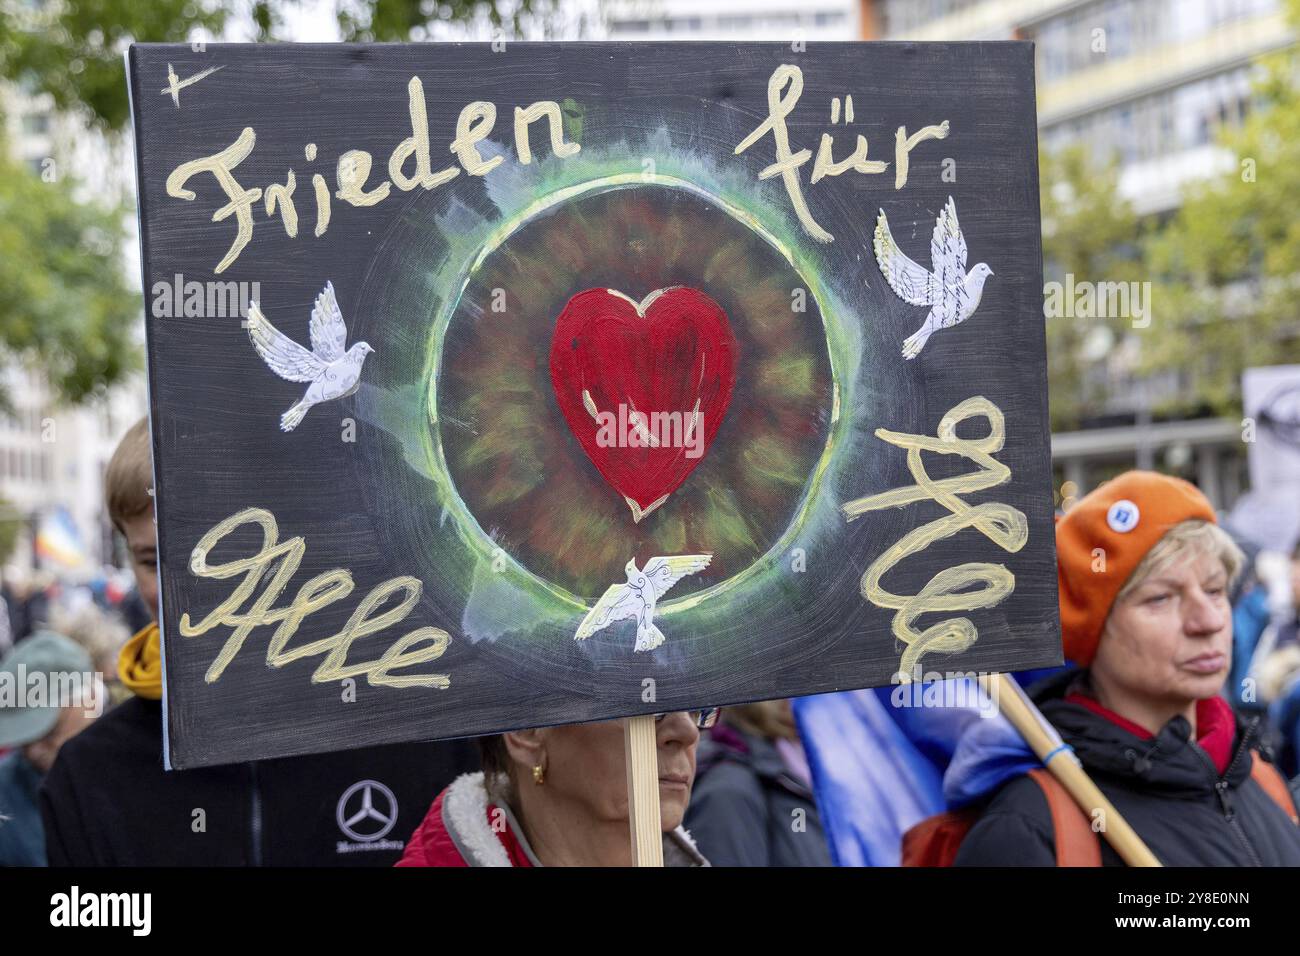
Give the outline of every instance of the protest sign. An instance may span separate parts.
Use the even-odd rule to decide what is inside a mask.
[[[179,767],[610,718],[885,684],[898,675],[1011,670],[1059,663],[1031,45],[993,44],[629,44],[134,46],[128,54],[138,168],[165,661],[168,759]]]

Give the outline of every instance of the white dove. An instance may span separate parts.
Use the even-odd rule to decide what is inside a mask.
[[[255,301],[250,303],[248,313],[248,331],[255,349],[273,372],[290,382],[310,382],[304,397],[281,416],[281,429],[286,432],[293,430],[313,405],[353,394],[358,389],[361,370],[366,357],[374,351],[367,342],[358,342],[344,352],[347,330],[330,281],[317,297],[311,315],[309,330],[312,350],[308,350],[276,329],[265,317]]]
[[[883,208],[878,216],[873,245],[878,264],[889,285],[900,298],[911,305],[931,307],[925,321],[918,331],[904,341],[902,353],[907,360],[914,359],[921,351],[929,337],[937,330],[954,326],[969,318],[978,308],[986,279],[995,274],[983,261],[966,273],[967,247],[959,226],[953,199],[950,195],[945,206],[937,218],[931,241],[932,271],[924,268],[900,251],[891,234]]]
[[[614,622],[634,618],[637,622],[637,637],[634,652],[649,651],[661,645],[666,638],[653,622],[657,600],[682,578],[705,569],[711,561],[711,554],[655,557],[646,562],[643,570],[638,570],[634,558],[624,565],[628,583],[611,585],[578,627],[574,639],[583,640]]]

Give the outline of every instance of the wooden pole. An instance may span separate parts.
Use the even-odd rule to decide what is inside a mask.
[[[1102,835],[1127,865],[1138,867],[1158,867],[1162,865],[1137,834],[1087,775],[1072,750],[1066,748],[1057,732],[1025,695],[1016,681],[1009,674],[979,676],[980,685],[1026,741],[1034,752],[1071,795],[1090,820],[1095,820],[1098,810],[1104,823]]]
[[[630,827],[633,865],[640,867],[663,867],[663,855],[655,719],[652,715],[624,719],[625,759],[627,771]]]

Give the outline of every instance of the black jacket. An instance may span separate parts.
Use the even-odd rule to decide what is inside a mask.
[[[477,754],[470,741],[394,745],[334,753],[171,772],[163,771],[161,702],[132,697],[64,744],[41,789],[41,801],[50,866],[185,866],[189,865],[390,866],[401,856],[406,838],[417,828],[431,800],[460,773],[478,769]]]
[[[1238,719],[1231,760],[1222,776],[1207,753],[1190,738],[1191,727],[1183,716],[1172,718],[1154,739],[1143,740],[1092,711],[1063,699],[1079,672],[1067,672],[1032,689],[1031,697],[1080,759],[1093,780],[1164,866],[1300,866],[1300,830],[1251,777],[1251,749],[1258,749],[1258,718]],[[1055,860],[1054,832],[1046,799],[1037,784],[1024,775],[1003,786],[962,842],[954,865],[997,866],[1054,866]],[[1101,837],[1102,865],[1124,865],[1108,843]]]
[[[700,745],[697,761],[697,774],[684,824],[700,850],[713,866],[830,866],[832,861],[812,791],[790,774],[776,746],[769,740],[725,726]]]

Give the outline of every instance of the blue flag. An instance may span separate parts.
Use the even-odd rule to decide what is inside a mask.
[[[988,796],[1008,780],[1042,764],[973,679],[962,678],[800,698],[793,705],[803,744],[808,756],[818,808],[836,866],[898,866],[902,835],[928,816],[960,808]],[[1035,679],[1055,671],[1036,671],[1024,676]]]

